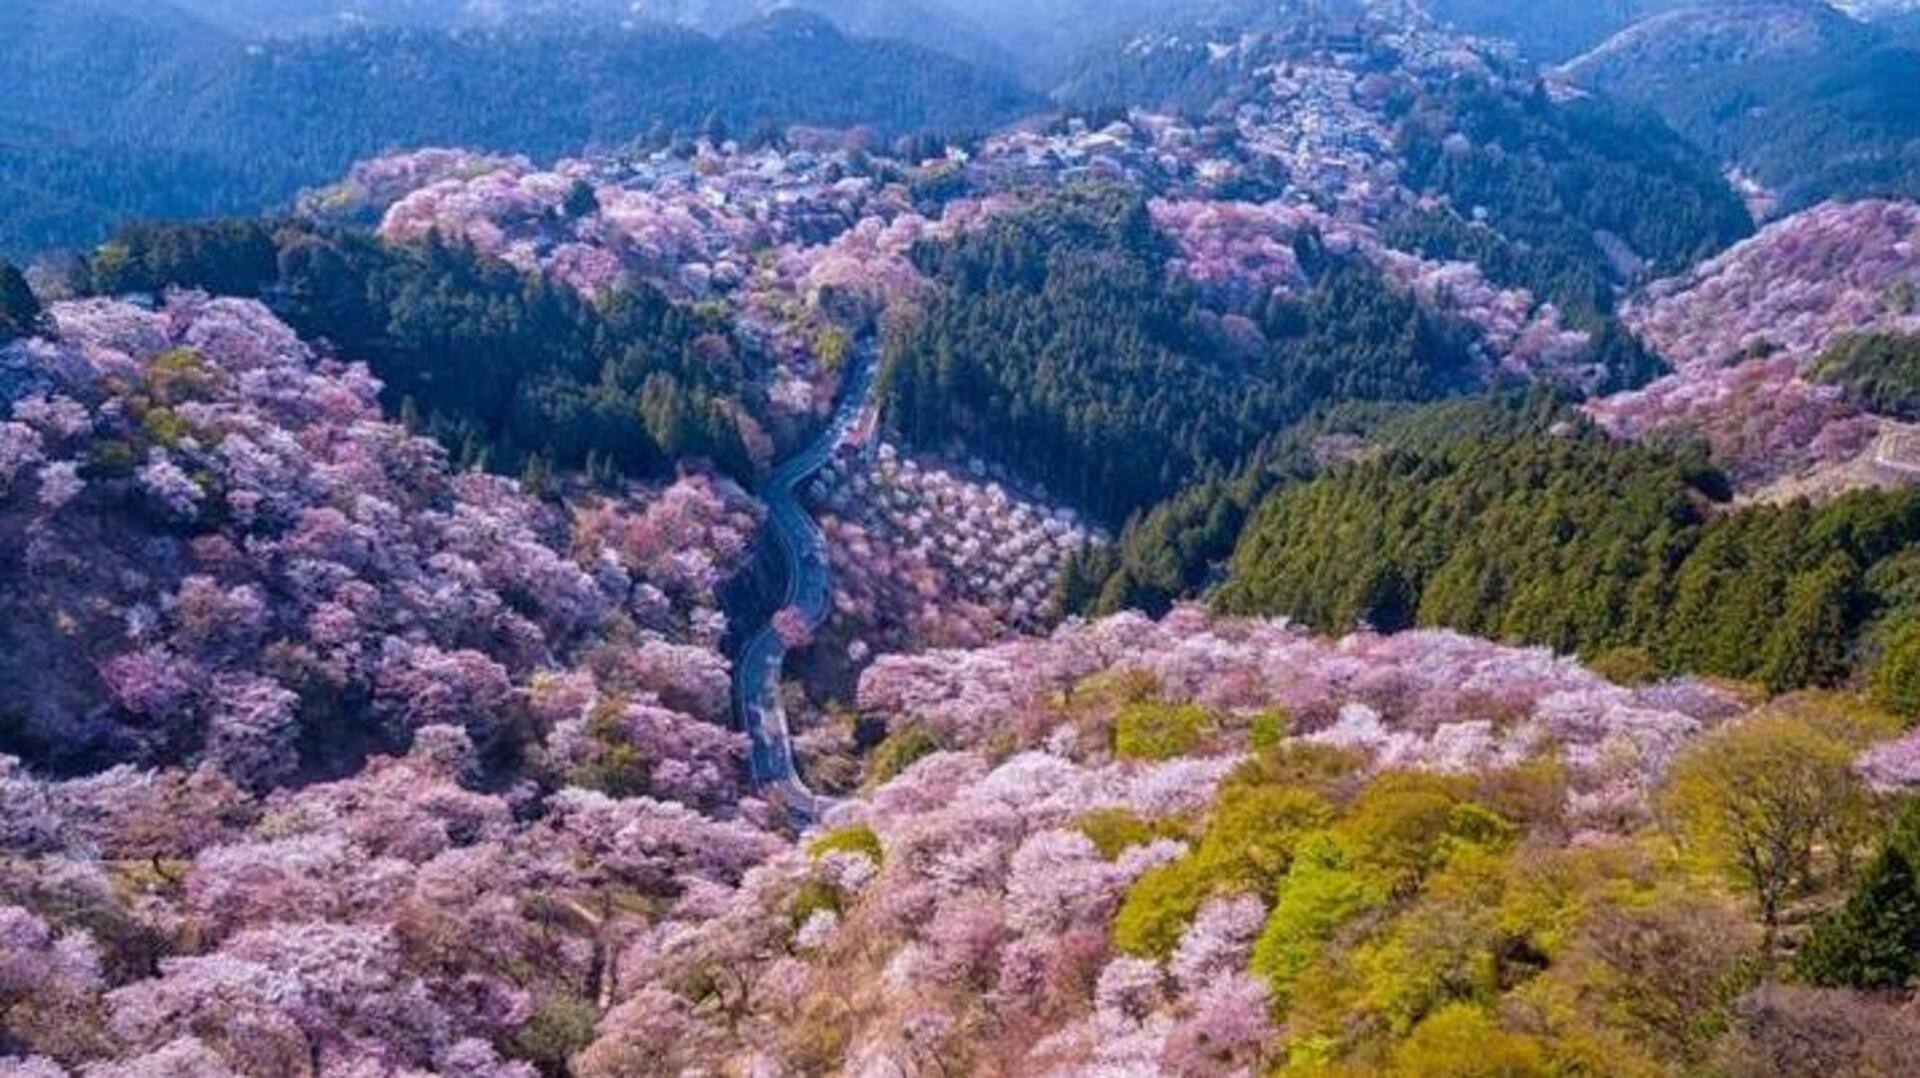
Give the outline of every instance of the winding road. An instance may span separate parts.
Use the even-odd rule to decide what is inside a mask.
[[[809,633],[823,627],[831,611],[831,574],[824,534],[799,501],[798,489],[831,460],[870,402],[877,379],[877,361],[864,349],[829,426],[814,442],[777,467],[758,492],[769,511],[767,524],[778,546],[786,586],[778,609],[790,607],[800,612]],[[795,768],[788,718],[780,694],[780,676],[788,650],[770,621],[746,642],[736,659],[734,675],[734,709],[751,743],[750,766],[755,789],[780,804],[803,825],[815,821],[827,803],[808,789]]]

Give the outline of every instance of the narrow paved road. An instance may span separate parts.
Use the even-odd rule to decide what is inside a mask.
[[[779,466],[758,492],[769,511],[767,524],[779,548],[785,582],[781,608],[792,607],[801,614],[809,631],[816,631],[825,624],[831,608],[831,575],[824,534],[799,502],[798,489],[830,461],[867,406],[875,388],[877,362],[865,349],[856,358],[857,365],[827,430],[813,443]],[[756,789],[784,807],[803,825],[817,819],[825,803],[802,782],[795,767],[788,719],[780,695],[780,676],[788,650],[770,623],[750,638],[737,657],[734,678],[734,709],[751,742],[751,772]]]
[[[1874,464],[1885,471],[1909,480],[1920,475],[1920,428],[1905,424],[1896,424],[1889,421],[1883,423],[1882,433],[1874,448]]]

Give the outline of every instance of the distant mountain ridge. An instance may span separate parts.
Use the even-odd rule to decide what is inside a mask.
[[[262,35],[327,33],[376,26],[413,26],[434,28],[497,27],[531,19],[565,19],[588,23],[631,26],[646,23],[681,27],[719,36],[775,12],[800,9],[826,17],[851,36],[908,41],[955,57],[1008,70],[1015,66],[1012,56],[975,22],[933,0],[175,0],[181,7],[231,32]]]
[[[1814,0],[1758,0],[1746,3],[1712,2],[1657,15],[1638,23],[1560,69],[1571,84],[1647,105],[1704,150],[1773,189],[1784,209],[1800,208],[1827,198],[1920,195],[1920,42],[1903,32],[1901,20],[1868,24]]]
[[[1858,18],[1869,20],[1894,19],[1920,13],[1920,3],[1915,0],[1834,0],[1834,6]]]
[[[248,212],[284,202],[304,187],[333,179],[355,160],[397,146],[449,143],[547,158],[593,145],[618,145],[658,127],[689,134],[714,121],[743,134],[760,125],[871,126],[884,134],[993,128],[1043,104],[1009,78],[903,42],[850,38],[818,14],[781,10],[717,37],[667,25],[578,24],[559,19],[455,29],[397,25],[260,42],[225,33],[174,6],[111,0],[22,0],[0,12],[0,38],[14,43],[0,78],[0,191],[25,193],[0,205],[0,252],[92,243],[121,217]]]
[[[1657,14],[1635,23],[1567,65],[1564,70],[1578,83],[1606,88],[1672,84],[1723,65],[1817,56],[1832,49],[1867,45],[1874,37],[1870,30],[1829,5],[1809,0],[1794,2],[1725,2],[1696,4]]]
[[[1514,41],[1529,58],[1542,63],[1556,63],[1575,57],[1645,16],[1685,4],[1689,0],[1428,0],[1427,8],[1436,19],[1472,33]]]

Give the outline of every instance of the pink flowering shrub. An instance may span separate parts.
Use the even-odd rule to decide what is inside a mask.
[[[1857,764],[1860,774],[1874,788],[1890,791],[1905,791],[1920,785],[1920,737],[1910,736],[1877,747],[1863,754]]]

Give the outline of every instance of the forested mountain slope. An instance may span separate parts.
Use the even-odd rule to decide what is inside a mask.
[[[1242,541],[1219,601],[1229,610],[1289,614],[1322,626],[1445,626],[1497,639],[1532,642],[1597,658],[1633,656],[1662,672],[1695,671],[1760,681],[1776,691],[1842,681],[1874,654],[1862,635],[1877,618],[1910,619],[1911,547],[1920,536],[1920,505],[1911,492],[1855,494],[1818,510],[1805,504],[1715,512],[1714,503],[1729,491],[1724,479],[1686,456],[1614,444],[1589,432],[1489,440],[1466,438],[1436,450],[1386,454],[1278,494],[1261,508]]]
[[[1684,274],[1651,284],[1623,304],[1621,329],[1667,360],[1673,370],[1642,388],[1592,396],[1582,408],[1615,438],[1659,445],[1699,443],[1745,498],[1787,501],[1800,496],[1826,498],[1854,488],[1906,485],[1907,343],[1920,328],[1920,208],[1905,202],[1868,201],[1824,205],[1781,221]],[[1093,555],[1073,582],[1073,609],[1158,609],[1205,586],[1231,549],[1243,520],[1277,488],[1321,473],[1329,464],[1353,457],[1356,443],[1374,451],[1430,444],[1434,431],[1473,430],[1486,437],[1512,432],[1513,412],[1469,406],[1399,414],[1338,409],[1267,443],[1234,473],[1183,492],[1132,525],[1116,547]]]
[[[1591,393],[1642,384],[1662,369],[1613,319],[1620,292],[1655,272],[1677,270],[1746,236],[1752,221],[1715,168],[1650,114],[1596,100],[1556,101],[1524,66],[1425,25],[1378,17],[1329,50],[1313,27],[1270,12],[1269,28],[1214,47],[1189,34],[1150,38],[1114,59],[1102,91],[1190,109],[1203,119],[1120,125],[1087,137],[1123,169],[1128,138],[1181,139],[1167,154],[1211,153],[1219,179],[1148,176],[1181,196],[1151,203],[1149,217],[1174,245],[1158,249],[1144,232],[1095,244],[1097,271],[1073,274],[1068,263],[1087,254],[1084,233],[1037,231],[1037,237],[934,253],[930,273],[941,294],[892,341],[891,416],[913,443],[983,454],[1116,523],[1189,483],[1230,476],[1262,439],[1341,401],[1425,400],[1504,379],[1543,380]],[[1079,329],[1057,325],[1061,311],[1075,311]]]
[[[1018,467],[1071,501],[1116,521],[1204,473],[1237,461],[1265,432],[1287,426],[1325,399],[1423,399],[1466,388],[1479,377],[1467,352],[1467,329],[1432,316],[1364,263],[1301,247],[1307,286],[1299,295],[1257,305],[1240,323],[1226,323],[1197,303],[1190,289],[1167,283],[1165,239],[1156,234],[1146,206],[1122,192],[1068,198],[928,255],[928,273],[942,293],[915,323],[889,341],[888,400],[908,442],[936,447],[956,442]]]

